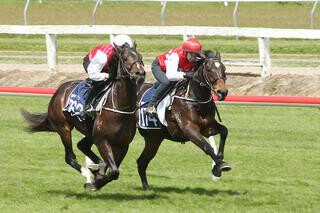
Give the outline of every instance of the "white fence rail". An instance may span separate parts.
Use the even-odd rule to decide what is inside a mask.
[[[258,39],[260,62],[258,65],[262,67],[261,75],[266,76],[271,75],[271,61],[269,43],[270,38],[280,38],[303,39],[320,39],[320,30],[302,29],[283,29],[261,28],[246,28],[224,27],[206,27],[184,26],[140,26],[108,25],[96,25],[92,26],[86,25],[33,25],[29,26],[23,25],[0,25],[0,34],[41,34],[46,35],[47,55],[48,59],[49,71],[53,72],[57,71],[57,46],[56,35],[61,34],[74,34],[78,35],[83,34],[89,35],[90,34],[100,34],[113,36],[115,34],[120,34],[120,33],[132,35],[181,35],[185,38],[189,36],[195,36],[199,35],[210,36],[226,36],[253,37]]]

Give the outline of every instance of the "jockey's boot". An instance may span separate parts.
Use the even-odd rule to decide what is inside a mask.
[[[150,101],[146,109],[146,112],[150,114],[154,114],[158,111],[156,111],[156,106],[155,102],[151,101]]]
[[[92,86],[88,92],[88,95],[86,99],[85,104],[83,111],[83,114],[85,114],[92,111],[93,109],[93,108],[92,104],[97,91],[96,92],[96,87],[95,89],[94,85],[90,85]]]
[[[156,114],[157,110],[156,109],[157,102],[162,98],[164,94],[168,89],[170,86],[170,82],[169,84],[161,83],[160,84],[157,88],[149,103],[147,107],[146,112],[150,114]]]

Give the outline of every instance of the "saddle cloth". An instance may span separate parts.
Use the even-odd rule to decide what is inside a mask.
[[[84,120],[83,111],[85,105],[85,101],[88,96],[88,92],[91,86],[87,84],[85,79],[76,86],[70,94],[67,101],[66,105],[63,110],[69,112],[72,117],[74,116],[78,118],[81,122]],[[95,101],[93,111],[99,111],[102,109],[103,103],[105,103],[107,98],[110,91],[110,86],[98,102]]]
[[[86,84],[86,81],[81,81],[73,90],[70,94],[67,101],[66,105],[63,110],[69,112],[71,116],[76,116],[80,121],[84,121],[83,120],[82,116],[80,116],[83,110],[85,105],[85,101],[88,95],[88,92],[90,88],[90,86]]]
[[[152,95],[155,93],[156,89],[154,86],[145,91],[139,103],[139,127],[143,129],[161,129],[161,125],[167,126],[167,122],[165,118],[165,115],[166,109],[170,106],[171,100],[170,92],[167,96],[166,94],[165,98],[157,105],[157,114],[150,115],[150,114],[146,112],[147,104],[151,99]]]

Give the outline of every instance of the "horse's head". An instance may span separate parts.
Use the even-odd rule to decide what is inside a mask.
[[[206,56],[203,63],[203,69],[199,68],[198,73],[202,70],[202,74],[205,86],[206,86],[211,89],[211,91],[215,93],[217,96],[219,101],[220,101],[224,100],[228,93],[228,91],[227,87],[225,83],[226,79],[225,69],[226,71],[226,69],[224,65],[221,61],[220,53],[218,52],[214,53],[210,51],[208,51],[204,53]]]
[[[141,54],[137,52],[136,48],[137,46],[135,42],[133,48],[131,48],[127,45],[123,45],[122,47],[118,47],[116,48],[116,52],[118,56],[118,62],[117,77],[128,77],[132,80],[136,80],[136,84],[141,84],[144,82],[145,76],[144,64],[142,60],[142,56]]]

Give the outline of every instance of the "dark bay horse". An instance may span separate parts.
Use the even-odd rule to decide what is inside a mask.
[[[225,67],[221,61],[220,54],[208,51],[204,60],[191,79],[185,81],[180,88],[176,92],[171,106],[171,110],[167,110],[165,115],[167,122],[167,127],[163,126],[163,129],[145,129],[139,128],[140,134],[144,137],[145,143],[144,149],[137,161],[138,166],[138,170],[144,191],[150,189],[147,181],[146,170],[150,161],[154,158],[162,141],[165,139],[181,142],[191,141],[203,151],[212,158],[216,165],[213,167],[212,172],[214,176],[221,177],[221,171],[228,171],[232,168],[223,160],[224,156],[224,150],[225,142],[228,132],[226,127],[218,123],[215,119],[216,107],[212,97],[212,91],[216,94],[219,100],[224,100],[228,92],[225,82],[226,78],[225,71]],[[220,133],[220,147],[216,156],[214,150],[207,142],[204,136],[207,138]],[[147,89],[153,85],[148,84],[144,84],[138,92],[138,100],[140,100]]]
[[[142,60],[142,56],[136,51],[136,45],[133,49],[126,46],[116,49],[116,55],[110,62],[110,74],[114,73],[115,77],[112,80],[111,91],[108,95],[107,101],[104,104],[101,112],[96,114],[94,120],[88,117],[86,118],[86,122],[81,122],[75,117],[71,117],[68,112],[63,111],[68,99],[69,95],[80,81],[74,81],[66,82],[59,87],[51,99],[49,104],[47,113],[39,114],[32,114],[24,110],[21,111],[26,120],[30,122],[29,131],[33,132],[46,131],[53,131],[58,133],[65,148],[65,162],[71,166],[87,178],[86,188],[90,190],[94,191],[99,189],[109,182],[118,178],[119,174],[119,167],[127,152],[130,142],[132,141],[136,131],[136,125],[135,116],[137,97],[137,89],[143,84],[145,76],[145,72]],[[71,132],[74,128],[86,136],[77,143],[78,148],[96,164],[109,167],[107,175],[98,173],[94,177],[89,169],[80,165],[77,161],[72,146]],[[90,149],[94,143],[96,145],[103,161]],[[87,180],[92,179],[93,183]]]

